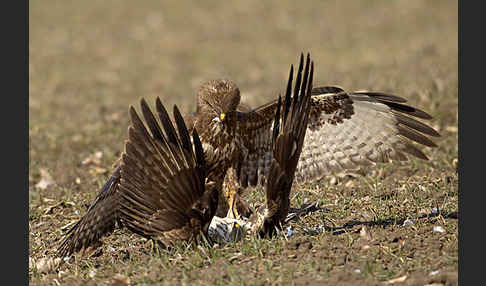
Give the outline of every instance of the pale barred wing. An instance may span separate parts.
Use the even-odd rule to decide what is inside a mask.
[[[177,126],[177,133],[166,111],[157,97],[156,108],[165,133],[163,131],[143,98],[140,106],[151,135],[146,128],[133,107],[129,108],[132,124],[129,128],[129,138],[125,145],[125,150],[122,155],[121,170],[121,178],[119,188],[121,198],[120,203],[120,218],[125,226],[136,233],[146,237],[160,239],[165,242],[177,239],[189,239],[192,235],[190,210],[193,205],[202,198],[205,190],[204,157],[202,147],[196,132],[194,130],[192,143],[184,121],[175,105],[174,110],[174,120]]]
[[[393,160],[407,160],[406,154],[427,160],[426,155],[418,149],[416,143],[430,147],[437,146],[426,136],[440,136],[435,130],[414,118],[431,119],[430,115],[416,108],[404,104],[406,100],[397,96],[376,92],[355,92],[348,94],[338,87],[314,87],[312,91],[311,110],[304,145],[295,176],[295,182],[300,183],[311,182],[333,173],[349,170],[355,170],[361,166]],[[248,153],[245,160],[239,163],[238,173],[240,180],[240,184],[244,187],[264,184],[271,161],[270,142],[269,137],[272,127],[273,117],[276,107],[276,100],[253,110],[246,115],[244,122],[240,123]]]
[[[349,94],[342,92],[335,94],[322,94],[313,96],[311,112],[303,149],[296,174],[296,181],[300,183],[313,181],[331,173],[357,169],[361,166],[392,161],[407,161],[407,154],[428,161],[427,157],[413,142],[430,147],[437,147],[427,136],[440,136],[435,130],[414,118],[431,119],[430,115],[418,109],[403,104],[406,100],[396,96],[381,93],[365,92],[357,92]]]

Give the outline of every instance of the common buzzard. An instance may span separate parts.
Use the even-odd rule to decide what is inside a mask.
[[[430,115],[418,109],[405,104],[406,100],[398,96],[377,92],[358,91],[349,93],[338,87],[331,86],[313,87],[310,102],[310,112],[306,126],[306,134],[303,142],[301,154],[294,172],[296,183],[310,182],[319,179],[328,174],[355,169],[361,166],[383,162],[408,160],[406,154],[427,160],[426,156],[412,141],[432,148],[437,145],[426,136],[440,136],[434,129],[414,118],[431,119]],[[238,218],[241,214],[246,217],[252,216],[252,211],[241,197],[244,190],[251,186],[265,186],[267,181],[273,176],[270,170],[274,159],[273,153],[272,134],[279,103],[275,100],[251,110],[240,103],[240,91],[232,80],[213,80],[202,85],[197,93],[197,111],[184,117],[189,132],[196,130],[200,138],[205,159],[207,180],[219,195],[216,216]],[[117,201],[117,187],[123,177],[119,165],[80,222],[72,228],[61,249],[73,249],[74,240],[82,247],[90,245],[101,236],[114,228],[118,210],[113,203]],[[304,58],[301,54],[299,70],[302,70]],[[282,106],[288,106],[288,98],[282,100]],[[99,214],[97,209],[107,209]],[[90,238],[80,241],[89,234]],[[306,63],[310,62],[308,54]]]
[[[297,166],[295,177],[296,183],[312,182],[332,173],[357,169],[361,166],[384,162],[408,160],[406,154],[428,161],[427,156],[415,146],[413,142],[436,148],[435,143],[426,136],[440,136],[433,128],[413,118],[432,119],[430,115],[416,108],[404,104],[406,100],[398,96],[377,92],[358,91],[349,93],[338,87],[332,86],[313,87],[311,102],[311,111],[301,157]],[[270,133],[277,104],[276,100],[250,110],[240,105],[240,91],[234,82],[229,80],[214,80],[203,84],[197,93],[197,109],[195,113],[186,117],[186,122],[190,130],[195,129],[200,133],[209,167],[210,176],[222,190],[217,213],[220,216],[228,215],[236,219],[241,213],[248,217],[251,212],[241,197],[246,187],[263,186],[268,176],[272,159],[271,138]]]
[[[119,165],[114,174],[105,185],[82,219],[70,230],[58,250],[59,255],[64,256],[90,246],[99,245],[101,237],[113,231],[116,221],[136,233],[169,246],[180,240],[188,241],[194,239],[198,240],[200,234],[208,238],[208,229],[217,209],[220,190],[209,175],[211,170],[206,159],[197,129],[193,129],[192,141],[179,109],[174,105],[174,120],[177,127],[176,131],[161,101],[157,97],[156,108],[164,132],[144,99],[141,100],[141,109],[149,132],[133,107],[130,107],[131,124],[128,130],[129,135]],[[274,118],[273,132],[269,134],[273,155],[266,187],[266,205],[259,209],[251,219],[252,231],[262,236],[273,234],[287,216],[290,204],[289,196],[296,168],[302,148],[310,109],[310,101],[314,68],[308,56],[303,76],[301,60],[295,84],[294,95],[291,101],[291,92],[293,76],[293,66],[291,68],[283,108],[279,97]]]

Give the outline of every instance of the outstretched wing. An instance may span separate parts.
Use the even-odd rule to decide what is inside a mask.
[[[119,166],[104,186],[82,219],[70,229],[58,250],[58,255],[66,256],[85,248],[99,244],[101,237],[113,231],[117,220],[133,231],[147,237],[159,238],[165,242],[169,242],[173,239],[190,239],[193,233],[199,233],[200,229],[194,229],[194,221],[203,225],[210,222],[214,212],[203,213],[202,217],[198,212],[204,207],[197,203],[208,204],[210,200],[201,201],[206,195],[204,183],[205,177],[205,164],[202,146],[196,131],[194,129],[192,142],[183,119],[178,109],[174,107],[175,122],[178,129],[177,133],[164,107],[157,98],[157,110],[165,131],[164,135],[153,114],[144,100],[141,101],[142,112],[152,135],[150,135],[133,107],[129,108],[132,124],[129,128],[129,137]],[[216,208],[217,201],[208,207]],[[191,218],[195,218],[191,224]]]
[[[82,249],[97,245],[101,237],[110,233],[114,230],[117,216],[119,197],[117,190],[119,181],[121,177],[120,168],[118,167],[110,178],[105,184],[89,208],[87,212],[68,232],[65,238],[57,250],[57,254],[62,257],[69,255]]]
[[[347,93],[338,87],[327,86],[312,88],[311,111],[308,122],[306,135],[302,152],[294,179],[299,183],[309,182],[319,179],[328,174],[342,171],[358,169],[360,166],[393,160],[402,161],[407,159],[406,154],[428,160],[425,154],[417,148],[415,142],[430,147],[437,147],[427,136],[440,136],[435,130],[414,118],[431,119],[430,115],[416,108],[404,104],[406,100],[397,96],[376,92],[357,92]],[[277,105],[277,101],[272,101],[245,114],[239,124],[248,153],[245,159],[238,163],[237,167],[240,184],[244,187],[250,186],[263,185],[268,175],[271,159],[271,143],[268,135],[271,129],[273,118]]]
[[[193,130],[193,144],[183,119],[177,107],[174,105],[174,118],[178,131],[176,131],[164,107],[157,97],[156,108],[165,133],[162,132],[161,128],[144,99],[141,102],[142,113],[150,130],[150,135],[133,107],[129,108],[132,124],[129,128],[129,137],[122,155],[121,170],[121,178],[119,186],[120,198],[120,218],[125,226],[137,233],[146,237],[159,239],[168,244],[175,239],[190,239],[194,233],[199,233],[200,229],[193,229],[195,224],[191,223],[193,208],[200,201],[204,194],[205,167],[203,151],[197,132]]]
[[[411,142],[415,142],[430,147],[436,147],[435,143],[426,136],[440,136],[433,128],[413,118],[432,119],[430,115],[418,109],[404,104],[406,100],[397,96],[375,92],[355,92],[351,93],[340,92],[336,93],[317,94],[313,97],[307,135],[296,175],[296,181],[303,182],[313,181],[333,172],[357,169],[361,166],[377,163],[385,163],[391,160],[398,161],[407,161],[407,154],[427,161],[428,157]]]
[[[307,123],[309,116],[313,74],[313,63],[310,63],[310,58],[308,53],[304,73],[302,79],[303,58],[302,54],[294,89],[294,97],[291,99],[291,93],[293,74],[293,66],[291,68],[283,108],[281,108],[281,98],[278,99],[271,138],[272,142],[272,158],[265,190],[266,190],[266,199],[267,209],[262,226],[260,230],[260,235],[272,234],[274,230],[286,218],[290,205],[290,192],[294,178],[294,174],[297,167],[302,149],[307,127]]]

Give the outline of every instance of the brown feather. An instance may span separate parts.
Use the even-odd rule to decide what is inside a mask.
[[[82,249],[97,245],[102,237],[111,233],[115,228],[115,224],[118,219],[118,206],[119,196],[117,191],[121,173],[119,166],[102,188],[93,202],[88,209],[86,214],[69,230],[57,250],[57,255],[62,257],[67,256]]]
[[[302,55],[295,83],[293,100],[290,100],[290,88],[293,77],[293,69],[291,68],[285,100],[282,113],[281,111],[281,101],[280,96],[278,100],[275,114],[273,136],[271,136],[272,148],[273,156],[268,175],[268,179],[265,187],[266,193],[266,209],[263,220],[253,219],[262,222],[255,227],[260,236],[272,235],[276,228],[280,227],[287,215],[290,205],[290,191],[293,183],[295,170],[298,163],[306,131],[307,122],[310,110],[310,99],[312,87],[313,73],[313,62],[311,64],[309,54],[307,56],[304,74],[302,77],[303,56]],[[261,212],[254,215],[258,215],[262,216]]]
[[[340,87],[318,87],[312,89],[311,109],[307,128],[309,132],[306,136],[301,158],[296,171],[296,180],[300,183],[313,181],[331,173],[349,170],[355,170],[362,166],[380,162],[387,162],[391,159],[400,161],[406,159],[403,152],[421,159],[427,159],[424,153],[405,141],[409,139],[429,147],[437,147],[427,136],[441,136],[433,128],[407,115],[430,120],[430,115],[416,108],[403,104],[406,100],[398,96],[377,92],[359,92],[345,93]],[[240,123],[240,130],[247,135],[243,137],[245,146],[249,151],[248,157],[239,165],[239,179],[242,186],[263,184],[268,177],[269,159],[271,139],[257,141],[258,135],[265,133],[267,129],[271,129],[273,122],[271,114],[275,114],[277,103],[276,99],[251,111],[244,115],[245,120]]]
[[[156,107],[164,132],[144,99],[140,103],[144,119],[150,131],[149,132],[133,107],[129,109],[131,124],[128,129],[128,139],[116,171],[100,192],[86,214],[68,233],[58,250],[59,255],[67,255],[98,243],[101,237],[112,232],[118,219],[126,228],[146,237],[159,240],[166,245],[176,240],[183,239],[188,240],[197,236],[202,232],[207,234],[207,228],[215,212],[218,198],[216,190],[212,187],[205,191],[205,163],[202,145],[195,129],[191,140],[183,118],[178,109],[174,106],[174,119],[178,132],[175,128],[159,98],[157,98]]]
[[[120,206],[120,217],[128,228],[137,233],[167,243],[176,238],[180,239],[191,237],[198,234],[201,226],[209,223],[215,213],[210,211],[206,214],[205,208],[211,207],[200,202],[205,195],[204,184],[204,162],[201,145],[196,132],[193,134],[195,145],[194,150],[184,121],[178,109],[174,106],[174,118],[178,131],[176,131],[164,107],[158,98],[156,106],[164,130],[163,134],[147,104],[142,104],[145,119],[149,121],[148,125],[157,136],[149,136],[135,110],[131,112],[133,123],[129,133],[129,140],[126,145],[126,151],[122,158],[122,174],[123,178],[120,183],[120,192],[122,199]],[[157,149],[152,147],[158,144],[162,146],[161,150],[169,151],[171,156],[160,156]]]

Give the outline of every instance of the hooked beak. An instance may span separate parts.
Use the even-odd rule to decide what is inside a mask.
[[[226,116],[225,113],[221,113],[219,117],[214,117],[213,120],[214,121],[222,123]]]

